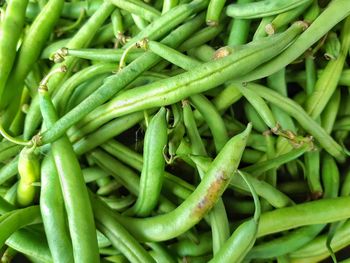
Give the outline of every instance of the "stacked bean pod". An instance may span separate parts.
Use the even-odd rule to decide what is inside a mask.
[[[345,248],[350,245],[350,170],[348,166],[350,119],[350,72],[348,68],[350,41],[350,0],[259,0],[238,0],[232,3],[224,0],[2,0],[0,27],[0,184],[0,252],[2,262],[88,262],[320,262],[325,259],[336,261],[346,259]]]

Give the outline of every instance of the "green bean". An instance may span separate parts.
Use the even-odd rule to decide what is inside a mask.
[[[140,171],[142,170],[143,162],[143,158],[139,155],[116,141],[112,141],[112,140],[102,145],[102,148],[120,160],[137,170]],[[187,198],[194,189],[192,185],[181,179],[169,173],[165,172],[164,188],[173,193],[177,196],[183,199]]]
[[[34,152],[35,148],[30,148],[24,147],[19,155],[18,164],[18,171],[20,178],[17,188],[17,203],[21,206],[27,206],[33,203],[35,197],[36,191],[35,186],[32,184],[40,179],[40,165],[39,156]]]
[[[191,49],[190,49],[186,52],[191,56],[203,62],[208,62],[213,59],[215,51],[213,48],[207,45],[201,45],[201,46]]]
[[[184,123],[186,130],[186,132],[190,140],[191,146],[191,153],[195,155],[202,155],[206,156],[207,154],[204,144],[197,128],[193,113],[191,109],[191,107],[188,101],[183,101],[182,105],[183,109]]]
[[[348,169],[345,173],[344,177],[345,177],[342,183],[340,194],[341,196],[345,196],[350,195],[350,173]]]
[[[110,78],[106,79],[105,84],[78,106],[65,115],[64,119],[59,122],[66,123],[60,129],[66,130],[84,116],[88,112],[100,105],[115,94],[119,90],[136,78],[140,73],[146,70],[159,61],[159,57],[151,53],[147,53],[126,67],[115,76]],[[182,41],[202,24],[203,20],[203,16],[198,16],[191,20],[168,35],[168,36],[161,42],[170,46],[174,46],[178,45],[177,43]],[[50,134],[43,135],[43,140],[45,143],[45,137],[49,137],[50,141],[56,137],[50,139],[51,136],[56,136],[59,134],[52,128]],[[110,85],[114,87],[114,90],[110,89]],[[61,124],[57,124],[57,126],[61,126]],[[123,81],[119,80],[123,79]]]
[[[236,87],[248,101],[254,108],[260,116],[266,125],[271,129],[275,128],[277,123],[275,119],[273,114],[268,106],[262,98],[253,91],[246,89],[241,85],[237,85]]]
[[[261,159],[264,154],[264,153],[259,151],[247,148],[243,154],[242,159],[243,162],[246,163],[252,164],[257,162]]]
[[[4,16],[2,16],[1,21],[0,49],[0,56],[1,66],[0,70],[1,74],[0,81],[0,97],[2,98],[3,93],[5,92],[6,82],[8,78],[15,60],[16,54],[17,44],[22,32],[25,20],[25,11],[27,7],[28,0],[12,0],[8,2],[8,4]]]
[[[168,32],[173,29],[184,21],[193,14],[199,12],[205,8],[208,4],[208,0],[196,0],[186,4],[179,5],[169,11],[156,20],[135,36],[126,43],[123,48],[127,48],[133,45],[139,41],[145,38],[152,40],[156,40],[164,36]],[[122,0],[117,1],[123,2]]]
[[[280,208],[270,212],[266,212],[261,215],[260,223],[258,233],[259,237],[289,229],[295,228],[300,226],[329,223],[349,218],[349,212],[346,208],[346,204],[350,198],[348,197],[339,197],[337,198],[333,198],[318,200],[301,204],[295,205],[291,207],[284,208]],[[274,220],[279,217],[278,221]]]
[[[208,125],[212,133],[215,147],[218,153],[228,140],[228,136],[226,128],[223,120],[215,108],[211,103],[205,96],[201,95],[195,95],[190,97],[191,101],[203,117]]]
[[[129,196],[118,198],[112,198],[114,197],[108,198],[100,198],[112,209],[120,212],[126,210],[126,208],[130,207],[135,201],[135,197],[131,195],[127,195]]]
[[[331,31],[327,34],[327,38],[324,44],[324,52],[325,50],[324,57],[328,60],[333,60],[337,58],[339,56],[341,48],[341,44],[336,33],[332,31]]]
[[[340,161],[344,159],[344,154],[340,146],[327,134],[325,130],[320,127],[298,104],[291,100],[282,96],[275,92],[260,85],[256,84],[249,83],[246,88],[251,89],[254,87],[254,91],[263,98],[279,107],[292,116],[298,121],[301,126],[313,136],[317,139],[321,146],[333,156],[340,160]]]
[[[268,130],[268,128],[265,123],[256,110],[250,103],[245,103],[244,106],[244,110],[247,120],[253,124],[254,129],[260,133],[263,133]]]
[[[142,171],[142,161],[143,163],[142,157],[137,154],[133,153],[133,152],[114,141],[109,142],[102,145],[102,146],[106,151],[110,153],[114,156],[137,170]],[[165,173],[164,189],[166,189],[175,195],[183,199],[187,198],[193,190],[193,186],[178,178],[168,173]]]
[[[41,218],[39,208],[38,206],[25,207],[27,208],[17,209],[6,213],[0,216],[0,227],[1,231],[0,238],[0,246],[2,247],[7,239],[16,231],[21,228],[27,225],[41,223]]]
[[[341,39],[341,52],[339,56],[336,60],[330,61],[322,74],[318,80],[315,85],[314,91],[307,99],[305,104],[306,112],[315,120],[322,112],[329,101],[337,86],[344,63],[349,50],[350,44],[350,37],[347,33],[349,29],[350,25],[350,19],[346,19],[343,26],[342,30]]]
[[[269,23],[265,28],[267,34],[273,34],[277,32],[282,28],[299,17],[300,15],[304,13],[307,8],[311,5],[312,1],[308,1],[303,4],[297,7],[286,12],[281,13],[276,16],[272,21],[270,25]]]
[[[260,23],[253,36],[253,40],[261,39],[262,38],[266,37],[267,33],[266,31],[266,27],[272,22],[275,17],[276,16],[266,16],[261,19]]]
[[[189,70],[195,66],[197,66],[201,64],[201,63],[196,60],[189,57],[179,52],[160,43],[153,41],[148,41],[147,44],[147,48],[154,53],[165,59],[173,64],[178,66],[186,70]]]
[[[166,13],[168,11],[176,6],[177,6],[179,1],[177,0],[164,0],[163,3],[162,10],[162,14]]]
[[[146,245],[151,248],[153,249],[150,252],[153,258],[154,257],[157,262],[172,263],[176,263],[176,259],[174,257],[166,247],[160,243],[150,242],[149,241]]]
[[[165,165],[165,161],[163,155],[164,148],[167,142],[167,123],[165,118],[166,110],[165,108],[161,108],[158,112],[152,119],[149,124],[145,134],[144,145],[144,161],[140,181],[140,188],[138,198],[133,208],[131,209],[136,215],[145,217],[145,216],[149,215],[156,205],[162,187]]]
[[[284,0],[277,1],[273,0],[264,0],[256,2],[250,3],[232,4],[228,6],[226,12],[228,16],[247,19],[269,16],[285,12],[294,8],[296,8],[310,1],[311,0],[290,0],[292,1]]]
[[[80,29],[70,41],[66,45],[67,48],[81,48],[87,46],[96,32],[113,10],[113,6],[105,1],[101,6]],[[24,134],[24,138],[29,138],[32,136],[40,121],[39,99],[35,98],[32,102],[27,117],[25,121]],[[50,86],[52,91],[56,90],[59,85],[64,78],[64,74],[59,74],[50,78]],[[77,60],[74,58],[67,58],[63,64],[71,71],[73,67]],[[58,64],[52,68],[52,72],[56,70],[63,65]]]
[[[227,241],[220,249],[210,262],[242,262],[254,244],[257,236],[257,232],[259,224],[259,220],[261,213],[260,201],[253,187],[243,173],[240,173],[238,170],[239,175],[243,177],[243,179],[248,186],[252,194],[254,201],[255,206],[255,210],[253,218],[243,223],[235,230],[231,236]]]
[[[69,234],[68,225],[66,221],[66,212],[58,175],[56,169],[53,158],[52,158],[51,154],[43,160],[41,170],[41,181],[40,204],[40,208],[44,227],[50,250],[53,260],[61,262],[73,262],[73,256],[72,243]]]
[[[136,112],[116,119],[108,123],[101,127],[96,131],[82,138],[73,145],[75,151],[77,155],[81,155],[91,150],[125,131],[140,122],[144,117],[143,112]],[[1,171],[0,174],[1,176]]]
[[[90,60],[94,60],[104,62],[112,62],[116,63],[116,62],[120,61],[121,58],[124,51],[125,50],[119,49],[67,49],[66,57],[67,56],[71,56]],[[126,62],[129,63],[133,61],[139,57],[144,53],[144,51],[140,49],[131,49],[126,58]]]
[[[294,252],[289,255],[293,262],[315,262],[323,259],[329,256],[329,253],[327,249],[326,244],[327,235],[323,235],[318,237],[311,242],[305,246]],[[349,237],[349,230],[350,230],[349,226],[350,221],[348,219],[347,221],[340,230],[336,232],[332,242],[332,246],[336,252],[337,251],[347,246],[350,242]]]
[[[1,96],[1,107],[4,108],[9,107],[7,111],[11,113],[5,114],[8,118],[3,122],[10,123],[15,115],[19,106],[20,99],[23,88],[24,79],[31,69],[33,64],[38,59],[43,48],[53,29],[59,18],[64,2],[63,0],[51,0],[44,7],[31,25],[29,30],[26,34],[24,38],[17,56],[16,62],[6,85],[9,87]]]
[[[339,89],[337,89],[332,96],[329,101],[321,115],[321,120],[322,126],[327,133],[329,134],[332,132],[333,128],[335,122],[337,117],[340,104],[341,95]]]
[[[87,67],[76,73],[67,80],[64,83],[60,88],[54,95],[54,101],[60,111],[64,110],[63,109],[63,105],[62,104],[67,102],[69,98],[72,94],[75,88],[82,83],[90,79],[95,76],[106,73],[110,73],[114,70],[116,66],[113,64],[108,64],[102,63],[104,64],[98,64]]]
[[[206,17],[206,21],[207,25],[212,26],[218,26],[219,24],[220,17],[223,9],[225,5],[226,0],[210,0],[208,8]]]
[[[282,47],[302,29],[302,25],[299,23],[293,25],[287,32],[275,37],[271,37],[270,41],[264,41],[265,45],[260,43],[255,44],[253,43],[248,47],[222,59],[206,63],[192,70],[182,74],[144,86],[124,92],[108,103],[100,107],[96,110],[85,117],[78,127],[81,129],[88,130],[93,129],[112,118],[128,113],[153,107],[167,105],[178,101],[184,98],[209,89],[219,85],[223,83],[234,76],[255,67],[274,54],[279,52],[278,46]],[[265,56],[258,60],[255,58],[258,56]],[[45,142],[45,134],[43,134],[43,142]],[[269,48],[272,52],[266,52]],[[96,115],[100,116],[96,121]],[[251,63],[247,62],[251,59]],[[219,72],[221,74],[214,74]]]
[[[225,146],[220,152],[211,165],[206,175],[191,195],[174,210],[166,214],[160,215],[153,217],[140,219],[125,217],[116,214],[116,219],[122,223],[132,234],[140,240],[159,241],[168,239],[179,235],[187,230],[200,221],[207,212],[211,209],[226,187],[233,172],[237,169],[240,158],[245,147],[246,140],[251,130],[250,123],[245,131],[229,140]]]
[[[125,31],[123,17],[119,9],[117,9],[119,8],[115,9],[111,15],[111,20],[113,28],[114,36],[117,38],[118,42],[125,42],[126,41],[121,41],[124,33]],[[124,43],[120,43],[122,44]]]
[[[43,233],[39,233],[36,231],[30,230],[26,228],[15,232],[6,240],[6,244],[10,247],[23,254],[37,259],[42,262],[52,263],[53,261],[45,239],[43,239]]]
[[[320,181],[320,152],[318,151],[313,151],[306,153],[304,157],[305,168],[305,172],[309,187],[312,197],[312,199],[317,199],[323,195],[323,188]]]
[[[104,196],[112,194],[115,191],[122,188],[122,184],[117,181],[113,180],[109,182],[106,185],[100,186],[96,192],[96,194],[101,195],[99,196]]]
[[[205,119],[208,124],[213,136],[214,141],[217,151],[219,151],[227,141],[228,137],[226,129],[224,124],[221,118],[214,107],[211,104],[204,96],[199,95],[195,95],[190,97],[191,101]],[[170,48],[168,48],[164,45],[151,41],[147,45],[151,51],[170,61],[176,65],[181,65],[182,68],[189,70],[194,67],[201,64],[200,63]],[[201,150],[200,150],[197,154],[202,154],[206,152]],[[193,136],[192,139],[199,141],[198,139],[196,140]],[[194,145],[200,145],[195,143]]]
[[[244,172],[244,174],[252,184],[258,195],[265,199],[273,206],[278,208],[288,206],[286,205],[294,204],[292,200],[274,187],[264,181],[255,178],[248,173]],[[231,180],[229,187],[235,189],[242,190],[245,192],[249,192],[249,189],[242,178],[238,176],[234,176]],[[206,158],[201,157],[197,156],[191,156],[191,159],[202,169],[207,170],[211,162]]]
[[[286,235],[268,242],[260,244],[251,250],[247,257],[250,258],[270,258],[283,255],[294,251],[302,247],[315,238],[321,231],[324,227],[324,225],[310,225],[312,226],[302,227]]]
[[[20,151],[22,148],[22,146],[20,145],[11,145],[10,147],[6,149],[2,149],[0,153],[0,162],[5,162],[11,158],[16,156]]]
[[[326,224],[318,224],[300,228],[286,235],[268,242],[262,244],[253,248],[250,254],[250,258],[267,258],[274,257],[289,253],[294,251],[300,248],[315,238],[324,228]],[[324,195],[325,198],[332,198],[336,197],[338,192],[339,186],[339,172],[336,165],[335,161],[328,155],[326,155],[323,161],[322,166],[322,177],[324,182],[324,186],[325,190]]]
[[[148,21],[152,21],[156,20],[161,16],[160,12],[151,6],[146,4],[139,0],[108,0],[119,8],[127,11],[133,14],[140,16]]]
[[[245,19],[239,19],[235,18],[232,22],[230,33],[227,44],[231,46],[241,45],[246,43],[248,38],[251,20]],[[253,1],[251,0],[238,0],[236,4],[240,4],[249,3]]]
[[[68,100],[68,102],[63,106],[64,108],[64,112],[67,112],[79,104],[87,97],[96,90],[103,84],[104,79],[110,75],[110,73],[106,73],[104,74],[95,76],[90,79],[90,81],[86,81],[77,87],[73,92],[73,93]],[[68,135],[69,137],[69,132]]]
[[[124,165],[106,153],[100,150],[95,150],[91,152],[91,156],[96,163],[106,172],[110,174],[117,180],[122,183],[125,188],[131,193],[138,196],[140,182],[139,178],[134,171]]]
[[[188,239],[182,239],[180,240],[176,243],[170,245],[169,248],[174,251],[181,257],[192,256],[199,256],[204,255],[209,252],[211,251],[212,247],[212,237],[211,233],[206,232],[208,233],[205,233],[199,234],[199,243],[197,244],[192,241]]]
[[[3,214],[15,209],[15,207],[13,206],[4,199],[1,196],[0,198],[0,213]]]
[[[17,188],[18,182],[16,183],[14,183],[8,190],[4,196],[4,199],[8,202],[13,205],[17,204],[16,203]]]
[[[109,174],[105,172],[101,169],[96,166],[92,166],[82,169],[83,177],[84,175],[84,180],[86,183],[90,183],[95,181],[101,178],[107,177]]]
[[[68,220],[69,229],[73,247],[73,254],[75,262],[98,262],[99,258],[97,241],[91,206],[88,197],[87,191],[81,170],[71,144],[65,135],[51,144],[52,155],[55,162],[62,189]],[[48,93],[47,87],[42,84],[39,90],[40,107],[46,127],[51,127],[57,120],[57,114]]]
[[[236,84],[228,84],[212,101],[219,113],[222,113],[227,110],[230,106],[236,102],[242,97],[242,93],[237,89]]]
[[[215,205],[209,213],[209,217],[210,223],[212,230],[212,240],[213,254],[215,255],[220,249],[224,244],[229,237],[229,224],[224,204],[220,197]],[[197,167],[201,178],[202,179],[208,171],[210,165],[204,169],[197,163]],[[198,161],[199,156],[195,156],[197,157],[197,161]],[[209,161],[211,164],[211,157]],[[195,159],[194,162],[196,163]]]
[[[78,18],[82,10],[84,9],[87,15],[90,16],[101,6],[102,2],[103,1],[88,1],[90,2],[82,1],[78,1],[73,3],[69,2],[65,2],[64,5],[61,16],[62,15],[64,17],[74,19]],[[26,17],[30,19],[34,19],[37,14],[39,13],[39,9],[36,3],[33,2],[29,2],[28,7],[26,11]]]
[[[332,2],[315,20],[304,33],[300,35],[300,37],[278,56],[266,63],[262,66],[241,77],[239,81],[250,81],[262,78],[267,76],[281,69],[296,59],[301,55],[311,46],[329,31],[332,27],[338,23],[348,15],[350,8],[350,3],[345,0],[337,0],[339,1]]]
[[[145,29],[146,28],[148,24],[146,20],[145,20],[141,17],[134,14],[131,14],[132,17],[136,26],[141,30]]]
[[[278,92],[282,95],[287,96],[287,89],[285,77],[285,69],[282,69],[267,78],[267,82],[269,87]],[[283,129],[291,131],[295,133],[296,132],[296,128],[292,119],[291,116],[286,113],[281,109],[273,105],[271,105],[271,109],[277,121],[281,126]]]
[[[195,48],[202,45],[206,43],[219,34],[223,29],[224,28],[222,24],[221,25],[214,27],[207,27],[199,31],[190,38],[185,41],[179,48],[180,51],[184,51]]]
[[[103,233],[109,238],[115,248],[116,247],[120,251],[132,262],[155,262],[149,254],[123,226],[115,220],[114,216],[101,202],[96,202],[97,197],[91,195],[91,203],[93,207],[95,217],[97,221],[97,226],[100,230]]]

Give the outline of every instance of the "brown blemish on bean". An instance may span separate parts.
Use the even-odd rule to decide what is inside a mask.
[[[215,204],[221,195],[223,191],[223,188],[226,183],[229,179],[229,177],[225,171],[221,170],[219,170],[216,176],[216,180],[212,183],[204,196],[200,199],[195,208],[193,212],[193,216],[202,218]]]

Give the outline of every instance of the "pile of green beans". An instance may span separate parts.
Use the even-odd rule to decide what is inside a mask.
[[[3,0],[0,6],[0,262],[67,263],[112,263],[249,262],[253,263],[348,262],[350,243],[350,86],[350,0],[344,0],[74,0]]]

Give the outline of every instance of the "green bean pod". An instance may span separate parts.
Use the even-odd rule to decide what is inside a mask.
[[[69,41],[65,46],[68,48],[82,48],[88,45],[92,38],[96,32],[108,17],[113,10],[113,5],[108,2],[104,2],[98,9],[89,19]],[[35,97],[32,102],[25,121],[24,134],[23,138],[29,138],[32,136],[39,124],[41,119],[39,101],[38,97]],[[50,80],[50,92],[56,90],[62,82],[66,74],[55,74]],[[51,68],[51,73],[64,65],[68,68],[68,72],[72,70],[77,60],[76,58],[67,58],[63,63],[57,64]]]
[[[294,117],[299,123],[302,127],[317,139],[321,146],[333,156],[340,160],[340,161],[344,160],[344,154],[343,150],[339,144],[335,142],[333,138],[328,135],[325,130],[318,125],[300,106],[300,105],[290,99],[287,98],[280,95],[276,92],[257,84],[249,83],[246,87],[253,90],[263,98],[279,107]]]
[[[257,236],[257,232],[258,228],[260,215],[261,213],[260,202],[256,192],[243,173],[240,173],[244,180],[248,186],[254,198],[255,210],[253,218],[241,224],[234,232],[224,245],[220,249],[210,262],[242,262],[254,244]]]
[[[77,262],[92,263],[99,262],[99,254],[95,227],[92,210],[87,191],[79,163],[75,154],[72,146],[66,135],[51,144],[52,153],[60,181],[68,219],[69,230],[72,241],[74,261]],[[52,126],[57,120],[57,114],[46,87],[39,88],[40,107],[46,127]]]
[[[230,33],[227,44],[231,46],[241,45],[246,43],[248,38],[251,20],[247,19],[239,19],[235,18],[232,22]],[[253,1],[254,0],[238,0],[236,4],[249,3]]]
[[[40,179],[40,165],[39,156],[34,152],[35,148],[30,148],[24,147],[19,155],[18,166],[18,171],[20,178],[17,188],[17,201],[20,206],[27,206],[33,203],[35,197],[36,191],[36,187],[32,184]]]
[[[300,6],[308,2],[311,2],[311,0],[263,0],[256,2],[250,3],[232,4],[228,6],[226,12],[228,16],[247,19],[257,18],[279,14]]]
[[[166,240],[185,232],[201,220],[209,210],[210,211],[227,186],[233,173],[237,168],[245,146],[247,138],[252,127],[250,123],[245,131],[229,140],[228,142],[220,152],[211,165],[206,175],[191,195],[175,209],[169,213],[152,217],[139,219],[121,216],[116,214],[116,219],[120,222],[136,237],[140,240],[159,241]]]
[[[327,37],[326,41],[324,45],[324,50],[325,52],[324,57],[329,60],[333,60],[337,58],[339,56],[341,48],[341,44],[336,33],[332,31],[327,35]]]
[[[51,155],[51,154],[43,160],[41,170],[41,181],[40,204],[40,208],[46,235],[52,257],[55,262],[73,262],[73,256],[72,243],[69,234],[68,225],[66,221],[67,213],[66,215],[65,207],[59,180],[55,165]]]
[[[17,45],[17,43],[22,33],[23,27],[25,20],[25,11],[27,7],[28,0],[12,0],[8,1],[8,5],[4,16],[1,20],[0,49],[0,70],[1,74],[0,79],[0,97],[2,98],[6,86],[6,82],[8,78],[15,60]]]
[[[329,62],[326,67],[322,74],[315,84],[314,92],[307,98],[305,105],[306,110],[309,115],[314,119],[318,117],[324,109],[329,101],[337,86],[340,76],[342,70],[350,47],[350,37],[348,33],[350,26],[350,18],[345,20],[342,30],[341,39],[341,50],[339,55],[337,59]]]
[[[4,92],[1,98],[1,108],[9,107],[8,111],[12,111],[8,115],[8,120],[5,122],[12,122],[13,118],[17,111],[19,104],[23,88],[23,83],[25,78],[31,69],[33,64],[37,61],[44,46],[60,16],[64,4],[64,0],[50,0],[45,6],[31,25],[29,30],[26,34],[21,45],[15,64],[7,84],[10,88]]]
[[[158,81],[154,83],[124,92],[106,104],[101,106],[86,116],[82,121],[78,127],[84,130],[93,130],[103,123],[115,117],[123,115],[127,113],[154,107],[167,105],[181,100],[187,97],[207,90],[217,86],[232,78],[250,70],[254,68],[264,61],[269,59],[279,52],[295,37],[303,30],[303,23],[297,23],[284,33],[272,37],[265,41],[259,42],[255,44],[253,42],[243,49],[231,55],[224,58],[206,63],[192,70],[167,79]],[[45,141],[45,134],[43,134],[43,141]]]
[[[162,107],[155,116],[151,120],[145,134],[144,145],[144,161],[140,181],[140,189],[138,198],[132,210],[136,215],[145,217],[150,214],[157,204],[158,199],[162,186],[165,166],[164,149],[167,143],[167,134],[166,109]]]
[[[161,13],[157,10],[156,9],[140,0],[108,0],[111,2],[119,8],[127,11],[133,14],[139,15],[140,16],[148,21],[152,21],[156,20],[160,17]]]
[[[95,201],[98,197],[94,196],[91,201],[94,210],[94,214],[97,222],[97,226],[101,232],[105,234],[111,242],[113,246],[123,253],[126,258],[132,262],[137,262],[141,263],[146,262],[155,262],[155,261],[139,242],[119,223],[115,220],[114,215],[101,201],[97,202]],[[89,196],[92,196],[91,192]]]
[[[147,53],[127,66],[115,76],[106,79],[104,85],[91,95],[79,105],[65,115],[64,125],[61,129],[65,131],[75,123],[86,115],[86,113],[96,108],[114,95],[141,74],[160,60],[159,57],[151,53]],[[200,14],[175,30],[162,40],[162,43],[172,46],[176,46],[199,28],[204,21],[204,16]],[[58,132],[51,128],[50,136],[45,135],[45,137],[58,136]],[[48,139],[43,138],[43,142]],[[113,86],[113,89],[109,88]],[[25,130],[25,136],[27,133]]]
[[[346,0],[338,0],[330,3],[327,7],[313,22],[304,33],[300,35],[300,37],[278,56],[266,63],[264,65],[253,70],[244,76],[242,76],[239,80],[243,82],[246,81],[250,81],[262,78],[272,74],[283,68],[292,62],[300,56],[309,48],[323,36],[333,27],[342,20],[347,17],[350,11],[350,3]]]
[[[215,26],[219,25],[219,21],[220,19],[221,13],[225,5],[226,0],[210,0],[208,8],[206,17],[206,21],[207,25],[211,26]]]

